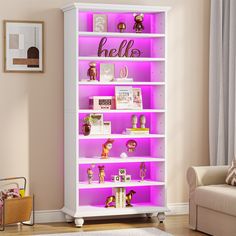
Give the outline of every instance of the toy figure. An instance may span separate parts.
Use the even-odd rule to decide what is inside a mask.
[[[104,168],[106,167],[103,166],[98,166],[99,170],[99,183],[104,183],[105,181],[105,172]]]
[[[122,22],[121,22],[117,25],[117,29],[121,32],[120,33],[124,32],[126,28],[126,24]]]
[[[128,152],[134,152],[136,147],[137,147],[137,142],[134,140],[128,140],[126,144],[126,145]]]
[[[142,33],[142,32],[144,29],[143,22],[142,24],[144,16],[143,14],[139,14],[134,16],[135,23],[133,27],[134,30],[135,28],[136,33]]]
[[[89,64],[89,68],[87,72],[87,74],[90,78],[90,80],[94,80],[92,81],[96,80],[97,74],[96,63],[94,62],[90,62]]]
[[[88,179],[88,183],[91,184],[93,180],[93,173],[92,168],[88,168],[87,171]]]
[[[145,115],[141,115],[140,118],[140,126],[141,128],[145,128],[146,120],[146,119]]]
[[[140,173],[141,181],[144,181],[144,179],[146,175],[146,170],[147,172],[146,166],[144,162],[142,162],[140,166]]]
[[[138,120],[136,115],[132,115],[132,119],[131,117],[132,121],[132,128],[137,128],[137,126]]]
[[[131,202],[132,199],[134,194],[137,193],[133,190],[132,190],[127,194],[126,195],[126,207],[132,207]]]
[[[108,157],[109,152],[111,149],[114,142],[114,140],[110,139],[109,139],[103,144],[102,148],[103,146],[101,157],[103,159],[107,159]]]
[[[105,205],[106,208],[113,207],[115,207],[115,205],[109,205],[116,202],[116,199],[114,195],[112,196],[107,197]]]

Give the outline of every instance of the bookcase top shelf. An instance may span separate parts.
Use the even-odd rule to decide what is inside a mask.
[[[107,159],[101,159],[100,157],[94,158],[87,158],[83,157],[85,158],[79,158],[79,164],[92,164],[109,163],[128,163],[145,162],[164,162],[165,160],[164,158],[150,157],[134,157],[120,158],[111,157]]]
[[[82,60],[89,61],[125,61],[142,62],[152,62],[161,61],[165,61],[165,58],[154,58],[148,57],[150,58],[140,57],[95,57],[85,56],[81,56],[77,58],[82,61]]]

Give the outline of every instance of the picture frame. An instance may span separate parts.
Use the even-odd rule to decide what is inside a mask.
[[[25,21],[3,20],[4,28],[4,72],[33,72],[44,73],[44,21]]]
[[[115,67],[113,63],[101,63],[100,66],[100,82],[112,82],[114,80],[115,74]]]
[[[142,96],[142,92],[141,88],[133,88],[133,109],[140,110],[144,109],[143,108]]]
[[[93,14],[93,32],[107,32],[108,23],[107,20],[107,15],[103,14]]]
[[[91,122],[91,129],[90,134],[93,135],[99,135],[103,134],[103,114],[98,114],[92,113],[94,114],[90,114]]]
[[[117,86],[116,85],[115,90],[116,108],[117,110],[124,109],[130,110],[133,109],[133,90],[132,86]]]

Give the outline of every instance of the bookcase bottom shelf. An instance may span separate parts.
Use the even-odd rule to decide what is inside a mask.
[[[119,208],[106,208],[103,206],[79,206],[77,210],[74,214],[69,210],[65,208],[62,209],[63,212],[75,218],[91,217],[102,216],[126,215],[139,214],[147,214],[154,213],[156,214],[162,212],[167,212],[169,211],[167,207],[154,205],[150,203],[135,203],[137,204],[133,204],[133,207]]]

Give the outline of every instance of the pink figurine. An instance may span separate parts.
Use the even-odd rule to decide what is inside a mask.
[[[111,149],[113,145],[114,141],[115,140],[109,139],[103,144],[102,148],[103,146],[101,157],[103,159],[107,159],[108,157],[109,152]]]

